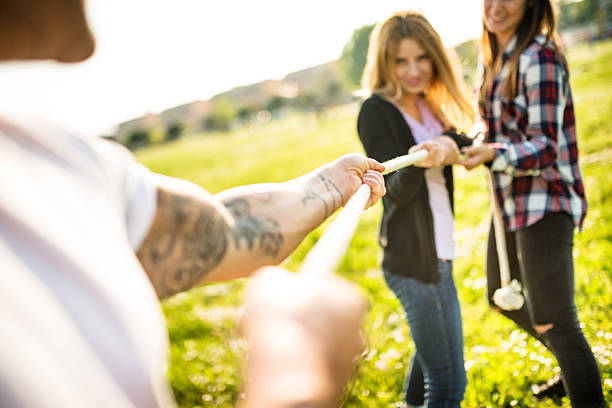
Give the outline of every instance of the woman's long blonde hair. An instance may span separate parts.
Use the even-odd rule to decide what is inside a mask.
[[[395,74],[397,52],[402,39],[409,38],[417,41],[431,60],[434,70],[433,78],[425,90],[425,99],[435,115],[441,121],[445,128],[453,127],[462,130],[468,130],[474,122],[475,114],[473,105],[467,95],[464,82],[458,77],[457,72],[450,58],[443,45],[440,37],[423,15],[417,12],[407,11],[396,13],[375,27],[370,37],[367,61],[362,79],[362,86],[370,92],[382,95],[394,101],[399,100],[402,95],[402,88]]]

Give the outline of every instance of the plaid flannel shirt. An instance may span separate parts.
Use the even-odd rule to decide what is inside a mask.
[[[517,83],[517,96],[511,101],[505,100],[503,83],[509,71],[508,61],[516,43],[516,37],[512,39],[504,51],[502,68],[486,94],[485,118],[488,124],[488,140],[496,149],[495,159],[489,164],[492,171],[496,196],[506,229],[513,231],[530,226],[550,212],[566,212],[572,216],[575,225],[581,228],[587,207],[578,156],[573,104],[569,82],[569,75],[559,56],[546,42],[546,37],[539,35],[520,55]]]

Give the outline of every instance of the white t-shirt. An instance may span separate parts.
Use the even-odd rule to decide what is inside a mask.
[[[165,407],[175,405],[166,380],[168,349],[167,333],[161,308],[153,288],[135,255],[151,224],[156,208],[156,189],[150,173],[119,145],[96,138],[84,138],[40,121],[10,121],[0,118],[0,406],[5,407]]]

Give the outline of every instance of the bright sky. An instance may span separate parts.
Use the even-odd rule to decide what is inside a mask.
[[[280,79],[289,73],[337,59],[356,28],[382,20],[395,11],[413,9],[422,11],[439,33],[447,46],[453,46],[480,35],[480,0],[311,0],[307,1],[281,0],[87,0],[89,20],[97,40],[97,50],[94,56],[84,63],[67,65],[48,62],[0,64],[0,110],[41,115],[81,131],[99,134],[111,131],[117,123],[195,100],[204,100],[237,86],[251,84],[266,79]]]

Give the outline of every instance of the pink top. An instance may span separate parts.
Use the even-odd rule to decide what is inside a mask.
[[[454,235],[454,220],[449,197],[443,172],[444,165],[425,170],[425,177],[426,183],[429,193],[429,203],[433,218],[434,226],[435,240],[438,259],[452,260],[456,258],[455,254]],[[433,139],[440,135],[443,131],[443,127],[430,111],[425,102],[421,99],[417,99],[417,104],[423,123],[419,122],[397,105],[396,105],[404,117],[413,134],[414,139],[418,143]]]

